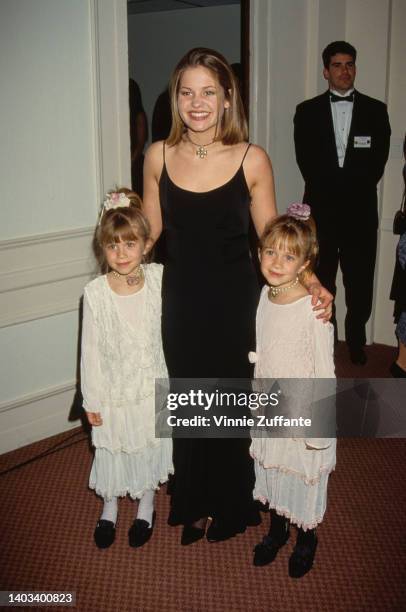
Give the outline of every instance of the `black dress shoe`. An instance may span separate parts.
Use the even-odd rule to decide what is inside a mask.
[[[205,528],[201,528],[190,525],[184,525],[181,538],[181,545],[188,545],[198,541],[204,537],[205,533]]]
[[[133,523],[128,532],[129,544],[132,547],[140,547],[147,543],[151,537],[153,532],[156,517],[156,513],[154,510],[152,518],[152,523],[150,526],[147,520],[137,518]]]
[[[299,578],[305,575],[312,568],[317,546],[317,537],[314,535],[313,541],[305,544],[301,543],[297,543],[289,560],[289,576],[293,578]]]
[[[94,532],[94,539],[96,544],[98,548],[103,549],[107,548],[112,545],[115,539],[115,526],[113,522],[108,520],[102,519],[98,521],[96,528]]]
[[[392,376],[392,377],[399,378],[406,378],[406,371],[395,362],[393,362],[389,369]]]
[[[365,352],[363,348],[361,347],[357,347],[349,346],[350,360],[351,358],[352,363],[359,365],[365,365],[367,362],[367,357]]]
[[[230,527],[225,525],[220,522],[213,519],[206,533],[207,540],[211,543],[217,542],[224,541],[231,538],[235,536],[239,533],[243,533],[246,529],[245,527],[241,528]]]
[[[281,541],[269,535],[264,537],[261,543],[257,544],[254,548],[254,557],[253,562],[254,566],[264,566],[274,561],[280,548],[285,545],[289,538],[289,530],[287,530],[285,535]]]

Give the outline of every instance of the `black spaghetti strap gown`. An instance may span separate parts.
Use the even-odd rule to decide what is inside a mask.
[[[255,316],[259,292],[258,282],[250,254],[248,241],[250,196],[243,170],[243,163],[249,144],[237,173],[226,184],[207,192],[197,193],[182,189],[172,182],[166,169],[164,148],[164,164],[159,186],[162,211],[166,254],[163,279],[163,345],[170,378],[251,378],[252,370],[248,360],[248,352],[255,349]],[[174,477],[169,524],[190,524],[200,518],[211,516],[232,530],[243,531],[254,515],[252,493],[255,479],[253,461],[249,454],[250,439],[174,439]]]

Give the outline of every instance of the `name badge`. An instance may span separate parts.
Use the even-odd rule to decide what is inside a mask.
[[[371,136],[355,136],[354,139],[354,148],[371,148]]]

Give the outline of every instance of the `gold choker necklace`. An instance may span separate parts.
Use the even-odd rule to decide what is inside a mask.
[[[141,283],[144,277],[143,270],[140,264],[137,269],[133,272],[127,275],[121,274],[114,270],[111,270],[113,276],[118,279],[125,279],[128,286],[135,286]]]
[[[298,276],[297,276],[294,282],[290,285],[285,287],[281,287],[275,286],[270,285],[269,290],[270,293],[272,297],[276,297],[279,294],[289,290],[296,286],[298,284],[299,280]]]
[[[215,142],[215,138],[209,143],[203,145],[199,145],[199,144],[192,141],[188,133],[187,132],[186,136],[190,143],[196,147],[195,155],[202,159],[206,158],[208,153],[206,146],[207,147],[211,145]]]

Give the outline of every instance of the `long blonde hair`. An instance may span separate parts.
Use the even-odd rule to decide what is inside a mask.
[[[206,48],[194,48],[186,53],[177,65],[172,75],[169,87],[172,117],[172,126],[167,142],[170,147],[180,142],[185,131],[185,127],[178,110],[178,96],[182,74],[186,69],[201,66],[209,70],[215,77],[223,91],[224,98],[230,105],[222,115],[220,124],[217,129],[216,139],[226,145],[233,145],[248,139],[248,130],[247,123],[237,81],[232,69],[228,62],[221,54],[214,50]]]

